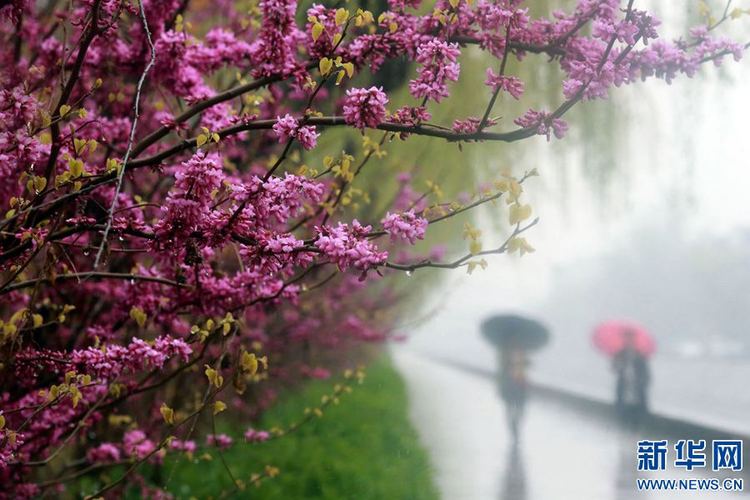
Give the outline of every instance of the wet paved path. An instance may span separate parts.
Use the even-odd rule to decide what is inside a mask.
[[[443,364],[410,350],[407,345],[393,348],[393,357],[406,382],[411,402],[411,416],[432,459],[438,485],[444,499],[459,500],[620,500],[687,499],[741,499],[747,496],[725,492],[639,492],[636,488],[636,441],[642,438],[618,431],[607,417],[583,413],[574,405],[544,398],[532,398],[528,407],[520,446],[514,450],[505,427],[503,410],[493,379]],[[673,470],[662,473],[644,473],[639,477],[692,478],[707,477],[694,472]],[[662,436],[648,436],[656,440]],[[648,434],[647,428],[640,435]]]

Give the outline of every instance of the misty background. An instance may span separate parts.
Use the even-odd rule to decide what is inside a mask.
[[[524,183],[525,198],[541,222],[524,235],[537,251],[524,257],[504,256],[489,258],[489,268],[466,277],[464,268],[445,275],[440,283],[431,283],[421,311],[406,319],[403,329],[411,333],[406,348],[432,357],[456,360],[484,367],[495,367],[495,352],[480,338],[479,323],[489,314],[507,312],[525,314],[545,322],[553,336],[549,346],[533,356],[532,378],[539,383],[554,385],[599,398],[613,399],[614,379],[608,359],[593,350],[590,340],[592,328],[602,320],[625,318],[644,324],[656,338],[659,347],[653,359],[652,410],[739,432],[750,432],[750,396],[744,382],[750,379],[750,297],[747,291],[750,280],[750,212],[747,201],[750,184],[748,127],[750,68],[747,61],[725,61],[721,68],[705,67],[692,79],[681,77],[670,85],[657,79],[614,90],[609,101],[584,103],[565,117],[571,128],[565,140],[548,142],[542,136],[515,144],[480,145],[470,150],[466,161],[481,165],[489,181],[510,165],[517,175],[536,167],[541,175]],[[522,65],[518,68],[527,84],[527,96],[518,104],[505,100],[496,107],[497,112],[514,116],[531,105],[547,102],[550,110],[562,97],[545,93],[550,78],[558,77],[546,67]],[[652,9],[676,37],[698,21],[694,3],[639,2],[639,7]],[[478,216],[486,248],[500,244],[508,233],[505,203],[486,207]],[[748,32],[745,18],[722,27],[723,32],[744,41]],[[725,3],[709,2],[716,10]]]

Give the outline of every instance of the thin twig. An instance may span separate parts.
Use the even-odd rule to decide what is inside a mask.
[[[101,243],[97,252],[93,268],[97,269],[104,251],[109,233],[111,229],[117,204],[119,194],[121,190],[125,171],[125,166],[128,162],[131,154],[140,113],[140,101],[142,89],[147,75],[154,64],[156,55],[154,46],[146,17],[143,0],[139,0],[139,9],[143,27],[150,50],[150,59],[140,77],[137,85],[133,108],[134,108],[134,117],[132,122],[127,146],[125,154],[123,158],[122,165],[117,176],[117,182],[102,238]]]

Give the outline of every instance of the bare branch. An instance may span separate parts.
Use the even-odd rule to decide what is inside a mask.
[[[126,151],[122,161],[123,167],[119,169],[117,176],[117,183],[108,215],[100,246],[97,252],[93,267],[97,269],[101,260],[112,224],[117,206],[118,196],[121,190],[125,171],[124,165],[128,163],[131,153],[140,114],[140,101],[142,89],[147,75],[154,64],[156,55],[155,50],[147,20],[143,4],[143,0],[139,0],[139,11],[144,31],[150,50],[150,58],[140,77],[137,85],[133,108],[134,112],[133,122],[132,122]]]

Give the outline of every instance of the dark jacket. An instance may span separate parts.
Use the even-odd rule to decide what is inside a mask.
[[[645,410],[647,407],[647,396],[648,386],[650,382],[650,372],[647,359],[642,354],[635,350],[631,349],[624,349],[614,356],[613,365],[617,375],[616,394],[616,401],[618,406],[622,408],[624,407],[637,408]]]

